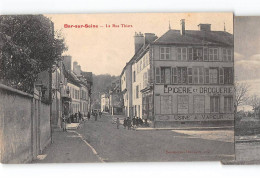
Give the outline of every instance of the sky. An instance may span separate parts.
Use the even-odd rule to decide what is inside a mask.
[[[71,55],[73,61],[77,61],[81,66],[83,71],[90,71],[97,75],[102,74],[120,75],[122,70],[125,65],[131,58],[134,54],[134,36],[135,32],[148,33],[154,33],[159,37],[169,30],[169,22],[172,29],[180,30],[180,20],[185,18],[186,30],[198,30],[198,24],[203,23],[207,23],[211,24],[212,30],[223,31],[225,22],[226,31],[233,34],[233,13],[124,13],[116,14],[54,14],[56,15],[46,14],[54,23],[55,30],[61,32],[65,39],[65,41],[68,47],[68,51],[63,54],[66,55]],[[75,25],[98,25],[98,28],[64,28],[64,24]],[[116,28],[114,27],[106,28],[106,24],[112,26],[113,23],[120,26]],[[122,27],[121,24],[126,24],[133,27]]]
[[[234,31],[235,43],[234,47],[235,47],[234,53],[235,61],[235,70],[236,80],[242,82],[248,83],[250,86],[249,95],[256,95],[260,96],[260,29],[260,17],[246,16],[245,17],[241,16],[237,16],[234,20]]]

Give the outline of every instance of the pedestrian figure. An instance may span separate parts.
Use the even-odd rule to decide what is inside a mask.
[[[118,117],[116,121],[117,127],[117,129],[119,129],[120,121]]]
[[[133,122],[133,127],[137,126],[136,125],[136,118],[134,116],[132,120]]]
[[[126,129],[127,123],[127,119],[125,117],[123,123],[124,129]]]
[[[96,113],[94,113],[95,119],[96,122],[97,120],[97,118],[98,114]]]
[[[88,112],[87,115],[88,120],[90,120],[90,112]]]
[[[128,130],[132,129],[131,128],[131,124],[132,126],[131,122],[132,123],[130,118],[128,118],[128,123],[127,127],[128,125]]]
[[[79,120],[82,120],[82,114],[79,112],[81,111],[78,112]]]
[[[62,126],[63,132],[66,131],[67,131],[66,128],[66,118],[64,114],[62,116]]]
[[[102,114],[101,110],[99,113],[99,117],[101,118]]]

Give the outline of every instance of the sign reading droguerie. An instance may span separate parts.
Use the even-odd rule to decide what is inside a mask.
[[[233,87],[221,86],[186,86],[178,86],[170,85],[166,85],[165,84],[163,93],[185,94],[220,94],[232,94],[233,92]]]

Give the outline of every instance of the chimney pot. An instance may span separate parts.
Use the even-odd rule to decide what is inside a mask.
[[[180,22],[181,28],[180,33],[181,35],[185,35],[185,19],[181,19]]]

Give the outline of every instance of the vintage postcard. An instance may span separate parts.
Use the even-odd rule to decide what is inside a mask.
[[[235,50],[234,54],[235,66],[235,94],[236,98],[235,105],[237,106],[237,110],[235,112],[235,146],[236,160],[227,162],[229,164],[260,164],[260,120],[259,115],[260,99],[259,95],[260,85],[260,72],[259,68],[260,62],[260,57],[259,53],[260,49],[260,34],[259,30],[260,26],[260,17],[248,16],[237,16],[234,20],[234,34]]]
[[[98,162],[153,162],[176,161],[223,161],[235,159],[234,142],[234,112],[239,111],[235,105],[234,64],[233,13],[124,13],[120,14],[55,14],[33,15],[0,15],[0,129],[1,163],[75,163]],[[241,71],[242,80],[257,80],[251,70]],[[240,48],[245,52],[251,47],[245,42]],[[247,30],[242,36],[241,43],[247,41]],[[234,53],[242,58],[242,54]]]

